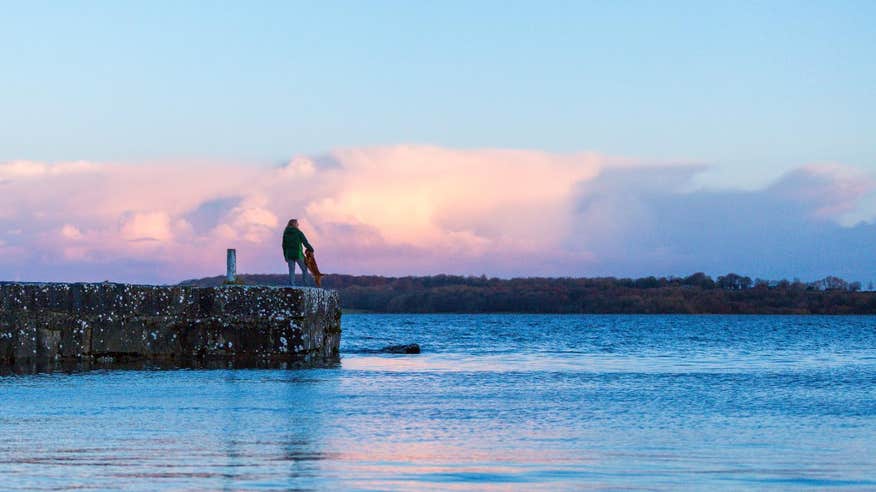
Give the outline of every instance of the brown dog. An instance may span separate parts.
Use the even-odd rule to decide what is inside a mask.
[[[310,271],[314,278],[315,283],[317,287],[321,287],[321,277],[323,276],[320,271],[316,262],[314,252],[308,249],[305,253],[305,263],[307,267]]]

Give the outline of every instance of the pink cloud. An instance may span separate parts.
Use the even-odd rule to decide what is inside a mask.
[[[462,273],[500,275],[585,275],[604,260],[606,253],[636,239],[636,235],[658,226],[649,198],[683,196],[701,166],[656,166],[589,153],[558,154],[536,151],[491,149],[461,150],[427,146],[395,146],[338,150],[323,156],[298,156],[279,168],[245,163],[193,163],[127,164],[79,162],[54,164],[23,161],[0,164],[0,276],[36,280],[109,280],[165,282],[223,273],[225,248],[237,248],[241,272],[278,272],[284,269],[279,245],[282,228],[288,218],[297,217],[316,248],[324,271],[379,274]],[[818,217],[834,218],[851,209],[870,190],[861,179],[828,170],[806,168],[779,181],[767,191],[790,201],[811,200]],[[660,256],[665,249],[657,248],[648,254]]]

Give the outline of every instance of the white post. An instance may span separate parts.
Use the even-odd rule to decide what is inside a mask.
[[[236,275],[236,249],[227,249],[227,266],[226,283],[234,283]]]

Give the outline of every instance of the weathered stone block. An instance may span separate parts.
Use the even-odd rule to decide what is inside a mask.
[[[13,354],[13,359],[35,358],[38,356],[37,331],[36,324],[34,320],[22,316],[17,319],[15,323],[10,327],[14,337]]]
[[[68,315],[61,330],[60,352],[62,358],[74,358],[78,359],[87,356],[91,353],[91,325],[86,319],[78,319]]]
[[[86,360],[103,357],[171,359],[191,357],[254,358],[267,360],[327,362],[337,359],[340,336],[340,306],[336,292],[310,288],[235,286],[211,288],[148,286],[106,283],[48,284],[0,283],[0,362],[5,363],[35,359]]]
[[[0,326],[0,363],[5,363],[14,360],[14,353],[16,342],[12,331],[4,329],[4,327]]]

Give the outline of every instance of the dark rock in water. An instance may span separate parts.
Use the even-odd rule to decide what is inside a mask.
[[[407,344],[405,345],[393,345],[385,347],[379,351],[387,353],[406,354],[418,354],[421,352],[419,344]]]

